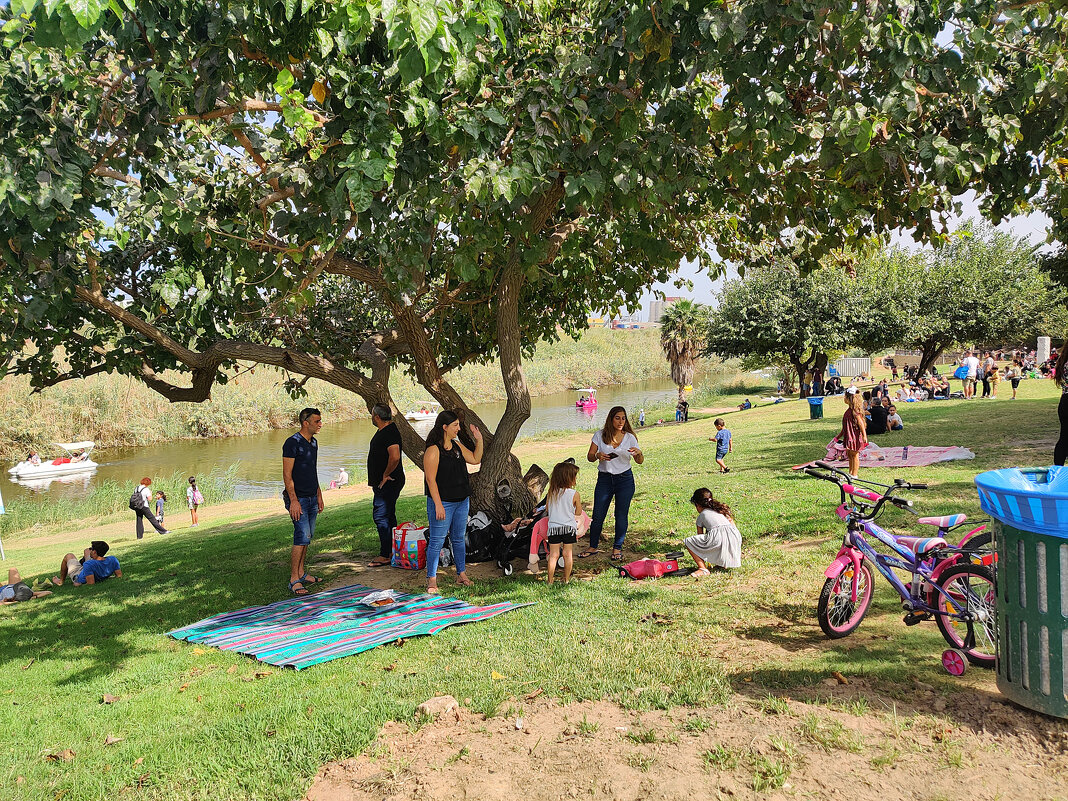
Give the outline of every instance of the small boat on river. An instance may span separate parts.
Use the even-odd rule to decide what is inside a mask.
[[[576,400],[575,405],[577,408],[588,409],[594,409],[597,407],[596,388],[582,388],[574,391],[581,393],[580,397]]]
[[[54,443],[55,446],[66,451],[67,455],[49,461],[41,460],[37,464],[30,460],[24,460],[8,471],[10,476],[19,480],[27,480],[48,478],[94,471],[99,465],[89,457],[96,443],[89,441],[71,443]]]
[[[441,405],[433,401],[428,401],[420,404],[419,411],[413,410],[409,411],[403,416],[407,419],[413,421],[434,421],[441,409]]]

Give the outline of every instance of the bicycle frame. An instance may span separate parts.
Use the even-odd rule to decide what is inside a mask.
[[[921,557],[897,542],[896,537],[869,519],[860,519],[858,510],[842,503],[836,512],[847,521],[847,532],[837,556],[825,572],[826,577],[835,578],[848,566],[852,566],[855,575],[859,572],[863,561],[866,557],[908,605],[907,611],[949,616],[923,598],[921,589],[925,584],[954,604],[956,600],[946,592],[938,580],[944,571],[958,562],[963,554],[954,552],[944,559],[937,559],[931,552]],[[880,554],[864,537],[865,532],[892,550],[892,555]],[[894,568],[909,572],[912,580],[908,586],[893,572]],[[851,601],[857,602],[857,581],[851,585]]]

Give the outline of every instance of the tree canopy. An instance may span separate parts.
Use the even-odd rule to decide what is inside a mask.
[[[903,227],[926,239],[939,235],[957,194],[971,187],[985,193],[996,216],[1035,194],[1054,163],[1045,157],[1065,127],[1050,56],[1064,41],[1052,4],[827,2],[754,0],[628,4],[598,0],[540,0],[504,5],[496,0],[174,0],[15,0],[4,14],[0,86],[0,310],[11,323],[0,332],[0,348],[23,353],[10,369],[31,375],[37,387],[106,370],[132,374],[173,401],[202,401],[239,360],[277,365],[295,378],[318,377],[357,392],[369,403],[388,402],[391,370],[410,370],[434,398],[485,428],[448,382],[449,372],[472,360],[498,359],[509,402],[499,427],[488,434],[483,473],[491,482],[515,465],[509,450],[530,407],[521,360],[538,341],[581,331],[588,309],[634,305],[645,287],[666,277],[684,256],[717,270],[709,252],[761,266],[788,249],[803,268],[857,237]],[[418,459],[420,441],[404,427],[405,450]]]
[[[711,316],[706,347],[709,352],[726,357],[764,356],[769,364],[787,361],[801,379],[809,369],[826,370],[828,352],[860,347],[872,351],[897,343],[907,332],[907,316],[889,311],[883,300],[899,297],[884,271],[873,269],[865,262],[855,279],[840,270],[825,268],[805,275],[792,262],[747,271],[745,278],[727,283],[718,296],[718,304]]]
[[[877,270],[893,276],[894,296],[887,298],[890,310],[909,317],[908,334],[895,344],[921,351],[920,371],[928,369],[947,348],[1021,343],[1040,335],[1062,336],[1068,319],[1065,307],[1066,293],[1041,269],[1032,245],[985,225],[965,225],[948,244],[931,254],[910,256],[894,254]]]

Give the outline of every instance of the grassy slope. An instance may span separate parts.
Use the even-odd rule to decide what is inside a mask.
[[[289,426],[303,406],[314,404],[336,421],[367,415],[360,397],[321,381],[309,381],[305,398],[294,400],[281,389],[282,372],[261,366],[252,372],[245,371],[225,385],[216,387],[209,402],[172,404],[133,379],[108,374],[69,382],[33,395],[26,377],[0,379],[0,406],[9,412],[0,420],[0,459],[22,457],[30,446],[47,450],[50,442],[93,439],[102,447],[145,444],[192,436],[230,436]],[[591,329],[577,342],[569,339],[543,344],[525,366],[532,394],[541,395],[572,387],[667,378],[667,369],[656,330],[618,331]],[[498,364],[472,365],[449,377],[462,396],[485,402],[504,398]],[[404,409],[429,396],[410,378],[398,373],[392,387],[396,403]]]
[[[476,601],[540,602],[490,621],[296,672],[266,668],[243,657],[168,640],[163,632],[222,611],[283,597],[289,528],[283,516],[250,522],[216,523],[169,538],[114,543],[127,577],[93,588],[64,588],[47,600],[0,610],[0,726],[9,734],[0,746],[0,783],[13,799],[112,797],[125,787],[129,798],[291,798],[299,795],[320,764],[367,748],[384,720],[411,720],[415,705],[435,694],[451,693],[478,711],[491,712],[540,686],[563,700],[611,697],[630,707],[727,704],[735,691],[751,694],[817,686],[833,670],[864,677],[885,692],[907,694],[913,676],[944,689],[993,685],[989,673],[971,672],[960,681],[944,678],[936,661],[942,643],[933,625],[904,629],[894,597],[881,585],[872,611],[859,632],[845,641],[825,641],[815,624],[813,610],[825,567],[838,546],[839,530],[828,485],[793,474],[786,467],[821,454],[839,419],[838,403],[830,400],[827,420],[809,422],[806,405],[791,403],[729,416],[736,444],[730,477],[711,476],[710,420],[639,432],[648,459],[638,472],[628,549],[663,553],[691,529],[693,514],[684,502],[696,485],[710,485],[734,507],[746,540],[743,568],[700,582],[629,583],[605,572],[593,580],[551,590],[527,576],[478,583],[469,591],[445,582],[446,592]],[[978,458],[909,472],[932,485],[917,501],[923,513],[978,512],[972,479],[979,470],[1019,463],[1048,464],[1057,420],[1051,382],[1027,381],[1018,401],[907,404],[904,444],[971,445]],[[376,539],[366,500],[330,509],[321,519],[315,551],[370,551]],[[26,539],[7,555],[27,576],[53,571],[67,545]],[[543,465],[585,451],[585,438],[573,437],[525,449]],[[420,519],[421,498],[407,495],[401,502],[404,517]],[[590,500],[595,470],[583,468],[578,489]],[[640,622],[652,610],[670,615],[670,627]],[[77,753],[71,762],[49,762],[45,756],[69,748]],[[820,540],[809,545],[785,548],[780,540]],[[758,649],[743,659],[730,656],[743,646]],[[120,697],[112,706],[98,703],[106,692]],[[116,745],[101,747],[107,735],[126,738]]]

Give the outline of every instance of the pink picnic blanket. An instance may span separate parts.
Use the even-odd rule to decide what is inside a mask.
[[[865,466],[895,468],[927,466],[938,462],[974,459],[975,455],[971,450],[958,446],[947,447],[929,446],[882,447],[870,441],[860,453],[860,463]],[[847,467],[845,448],[836,440],[832,439],[828,444],[824,461],[834,467]],[[795,470],[814,465],[813,461],[793,467]],[[907,448],[907,458],[904,456]]]

